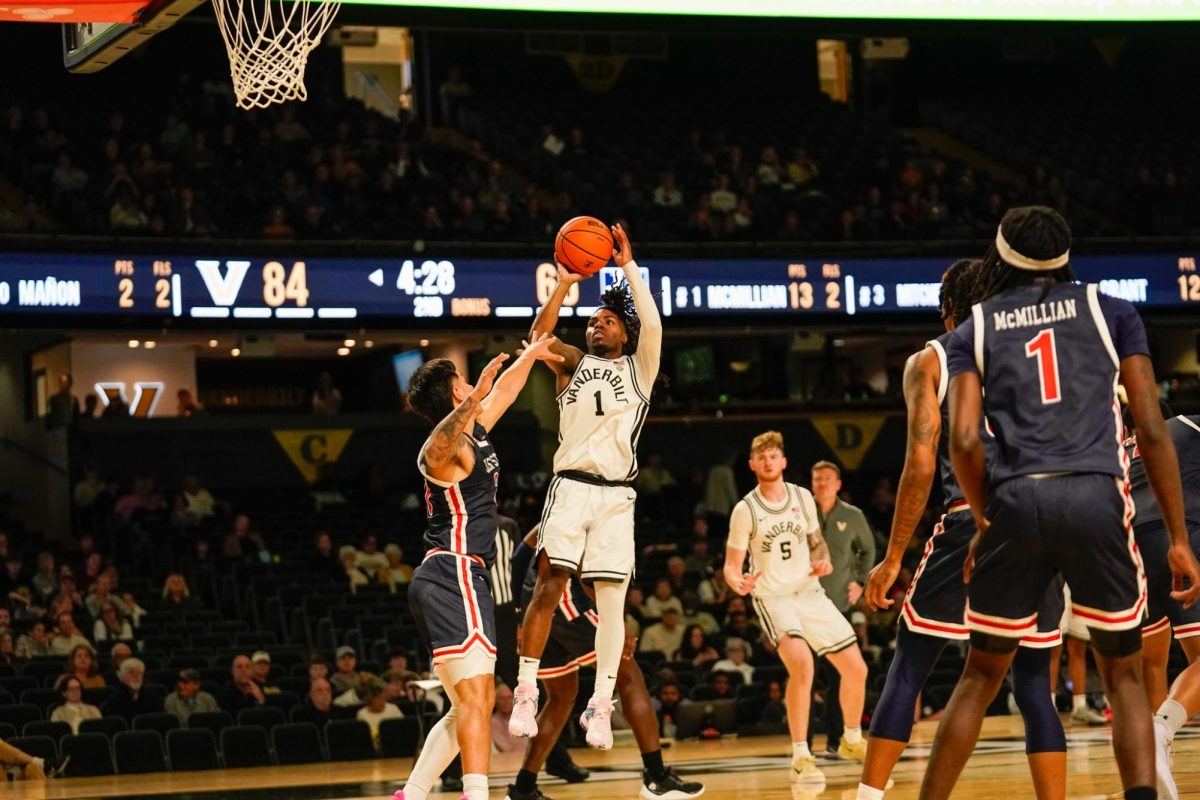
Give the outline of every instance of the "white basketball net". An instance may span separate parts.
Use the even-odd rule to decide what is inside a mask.
[[[308,57],[332,23],[341,2],[317,0],[297,0],[291,3],[280,0],[213,0],[217,18],[229,57],[233,84],[238,106],[244,109],[264,108],[272,104],[307,99],[304,75]]]

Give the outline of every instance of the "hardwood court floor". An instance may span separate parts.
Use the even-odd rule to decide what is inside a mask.
[[[171,773],[10,784],[4,798],[39,800],[134,797],[180,800],[389,800],[411,767],[411,759],[185,773]],[[802,790],[791,785],[788,769],[790,746],[785,737],[757,737],[706,742],[681,742],[665,750],[666,759],[682,773],[707,785],[705,797],[717,800],[854,800],[860,767],[851,762],[827,762],[821,765],[829,780],[824,791]],[[1023,727],[1018,717],[992,717],[985,720],[983,736],[956,789],[954,798],[1015,800],[1034,797],[1023,749]],[[636,798],[640,785],[640,760],[632,742],[622,742],[611,752],[572,750],[577,761],[594,770],[591,780],[571,787],[552,779],[541,782],[541,789],[555,800],[600,800],[610,798]],[[1068,798],[1120,797],[1107,729],[1068,729],[1069,755]],[[913,744],[895,771],[896,787],[887,793],[888,800],[916,799],[935,723],[921,723],[914,734]],[[1187,728],[1176,741],[1175,774],[1182,796],[1200,799],[1200,728]],[[492,799],[500,800],[521,759],[516,753],[493,756]],[[437,800],[458,800],[457,795],[433,794]]]

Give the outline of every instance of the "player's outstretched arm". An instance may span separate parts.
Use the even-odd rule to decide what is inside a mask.
[[[940,378],[940,363],[932,349],[928,347],[909,357],[905,367],[903,385],[907,411],[907,441],[905,462],[898,486],[894,515],[885,558],[870,571],[865,594],[869,605],[875,610],[891,607],[894,601],[887,597],[901,567],[903,555],[924,512],[937,468],[937,451],[941,430],[941,416],[937,398],[937,389]]]
[[[622,269],[629,286],[641,326],[637,351],[634,358],[639,370],[639,376],[644,377],[648,384],[652,384],[657,377],[660,366],[662,338],[662,323],[660,314],[651,292],[641,278],[641,274],[633,256],[631,244],[621,225],[617,224],[612,229],[614,244],[613,260]]]
[[[510,355],[502,353],[491,360],[481,373],[472,392],[436,425],[422,452],[422,456],[431,478],[447,482],[454,482],[457,478],[456,472],[467,466],[463,461],[461,454],[463,445],[462,435],[479,416],[483,399],[491,392],[496,375]]]
[[[538,361],[543,361],[553,366],[562,364],[565,358],[553,350],[558,341],[552,334],[535,334],[529,341],[523,342],[524,350],[509,369],[496,382],[494,387],[481,402],[478,421],[489,431],[515,400],[524,386],[533,364]]]
[[[950,419],[950,455],[957,479],[970,506],[978,528],[981,532],[986,530],[987,524],[984,514],[986,501],[985,490],[986,465],[984,449],[980,434],[982,407],[982,386],[978,373],[967,371],[952,376],[949,387]]]
[[[540,334],[552,335],[558,324],[561,307],[572,286],[587,277],[571,272],[561,265],[557,263],[558,281],[551,294],[539,312],[529,332],[530,341]],[[583,356],[583,352],[579,348],[560,342],[556,338],[551,351],[563,357],[560,362],[547,361],[548,366],[558,375],[569,375],[573,373]]]
[[[1189,607],[1200,597],[1200,568],[1190,547],[1183,509],[1183,492],[1177,455],[1169,429],[1162,417],[1157,386],[1150,358],[1141,354],[1128,356],[1121,361],[1121,379],[1127,394],[1137,433],[1138,446],[1152,490],[1161,510],[1172,542],[1168,555],[1175,582],[1173,596]]]

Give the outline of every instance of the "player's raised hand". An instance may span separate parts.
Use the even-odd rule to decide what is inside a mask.
[[[819,559],[811,561],[810,570],[810,575],[818,577],[825,576],[831,574],[833,570],[831,562],[827,559]]]
[[[891,607],[895,603],[888,595],[898,576],[900,565],[886,559],[870,570],[865,595],[868,606],[874,611],[880,611]]]
[[[750,593],[763,573],[759,573],[743,573],[738,581],[730,587],[739,595],[744,596]]]
[[[556,261],[555,263],[557,268],[558,278],[558,282],[562,284],[567,285],[578,283],[585,279],[587,276],[576,273],[569,270],[560,263]]]
[[[523,349],[521,357],[545,361],[562,362],[566,359],[560,354],[551,351],[558,341],[554,335],[547,333],[537,333],[527,341],[522,341]]]
[[[489,362],[480,373],[471,395],[477,400],[481,400],[490,393],[496,377],[503,365],[510,357],[508,353],[500,353]]]
[[[613,257],[614,262],[620,267],[624,267],[627,263],[633,260],[632,247],[627,235],[619,223],[611,227],[614,244]]]
[[[1178,545],[1172,545],[1168,551],[1168,563],[1173,577],[1173,589],[1171,597],[1181,602],[1185,608],[1194,604],[1200,597],[1200,567],[1189,545],[1185,543]]]

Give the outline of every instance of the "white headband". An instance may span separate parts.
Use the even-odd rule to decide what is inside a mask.
[[[1002,229],[998,228],[995,242],[998,253],[1003,261],[1019,269],[1033,271],[1048,271],[1057,269],[1067,265],[1069,261],[1069,249],[1058,256],[1048,260],[1035,260],[1019,253],[1012,248],[1003,236]]]

